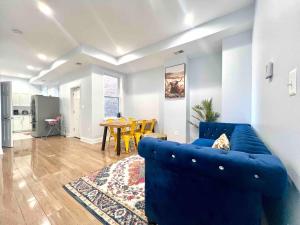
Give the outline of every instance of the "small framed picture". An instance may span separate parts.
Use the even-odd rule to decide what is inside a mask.
[[[184,98],[185,96],[185,64],[183,63],[184,64],[175,65],[170,67],[166,67],[165,72],[165,98]]]

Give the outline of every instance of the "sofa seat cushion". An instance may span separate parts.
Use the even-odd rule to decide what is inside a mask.
[[[213,139],[200,138],[196,140],[192,143],[194,145],[207,147],[211,147],[214,143],[215,140]]]
[[[239,125],[237,126],[236,126],[232,134],[230,141],[231,146],[231,150],[236,151],[244,152],[252,154],[271,154],[267,147],[264,144],[257,136],[255,132],[252,127],[249,126]]]

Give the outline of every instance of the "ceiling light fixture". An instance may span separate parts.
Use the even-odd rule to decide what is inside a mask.
[[[184,22],[187,26],[192,26],[194,22],[194,15],[192,13],[188,13],[185,17]]]
[[[32,75],[24,74],[16,74],[17,77],[24,79],[28,79],[32,77]]]
[[[27,69],[31,70],[35,70],[35,68],[33,66],[29,65],[25,66],[27,67]]]
[[[124,55],[124,50],[120,47],[119,46],[117,47],[116,48],[117,53],[122,55],[123,53]]]
[[[12,28],[12,32],[15,34],[19,34],[19,35],[23,34],[23,31],[22,31],[18,29],[14,28],[13,30]]]
[[[25,67],[29,70],[36,71],[40,70],[40,68],[35,67],[31,65],[28,65]]]
[[[45,61],[47,60],[47,56],[41,53],[37,54],[37,57],[42,60]]]
[[[49,17],[53,15],[53,11],[52,10],[48,5],[43,2],[39,1],[41,2],[38,2],[38,7],[40,11],[44,14]]]

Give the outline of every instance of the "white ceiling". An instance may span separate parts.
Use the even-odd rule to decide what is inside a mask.
[[[155,44],[217,18],[238,10],[253,3],[253,0],[174,0],[170,1],[154,0],[73,0],[54,0],[44,1],[53,11],[53,17],[47,17],[37,8],[37,1],[29,0],[1,0],[0,5],[0,74],[11,75],[23,74],[37,75],[39,71],[30,71],[25,66],[30,65],[39,69],[45,69],[54,61],[82,45],[91,47],[117,59],[121,56],[151,46],[153,51],[151,53],[135,59],[122,66],[111,65],[98,59],[90,60],[86,63],[100,64],[109,68],[124,72],[135,72],[156,65],[154,61],[166,54],[165,49],[158,49],[152,48]],[[187,14],[194,16],[193,24],[188,25],[183,22]],[[48,58],[45,62],[37,58],[37,53],[44,53]],[[24,34],[14,34],[11,29],[20,29]],[[199,52],[203,51],[199,46]]]

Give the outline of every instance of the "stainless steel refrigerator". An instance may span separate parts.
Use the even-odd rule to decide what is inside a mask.
[[[32,125],[32,136],[35,137],[42,137],[47,135],[49,131],[50,128],[45,121],[47,119],[53,119],[58,116],[60,115],[59,104],[59,98],[57,97],[53,97],[38,95],[33,95],[31,99],[31,103]],[[56,130],[50,135],[60,135],[60,131]]]

